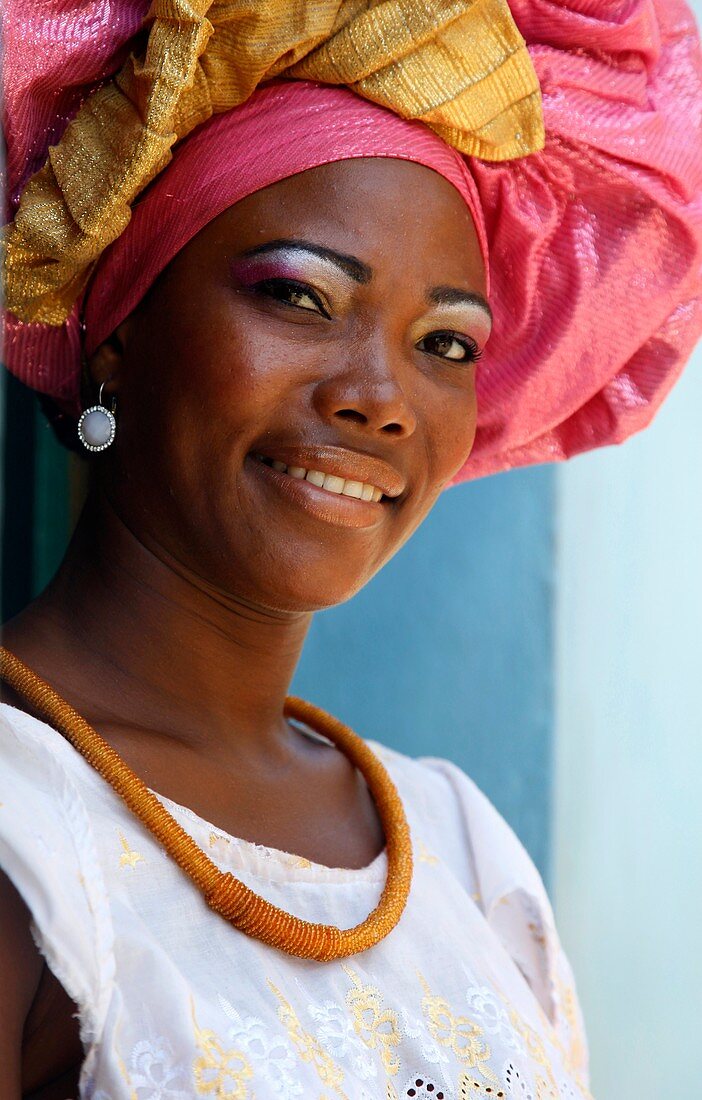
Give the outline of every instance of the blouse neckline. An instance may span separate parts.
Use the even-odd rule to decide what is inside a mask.
[[[199,845],[221,869],[251,873],[258,879],[269,881],[288,881],[338,883],[384,882],[387,871],[387,852],[385,846],[369,864],[361,868],[334,867],[314,862],[297,854],[259,844],[230,834],[199,815],[193,810],[152,789],[148,788],[174,817],[187,825],[187,830]],[[7,703],[0,703],[2,710],[12,711],[14,724],[25,724],[39,729],[41,738],[50,739],[52,747],[60,754],[66,752],[94,785],[116,800],[130,819],[142,829],[142,824],[111,787],[62,734],[47,723]]]

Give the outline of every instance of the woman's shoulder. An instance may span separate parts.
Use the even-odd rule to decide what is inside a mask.
[[[548,901],[542,880],[531,858],[515,832],[495,806],[470,776],[456,764],[448,759],[436,757],[411,757],[376,742],[368,742],[387,768],[400,793],[409,817],[413,817],[422,832],[437,826],[442,837],[464,848],[476,865],[476,871],[484,884],[490,879],[490,893],[497,895],[506,891],[518,880],[520,885],[528,887],[548,905]]]
[[[46,723],[7,702],[1,702],[0,707],[0,812],[6,804],[6,798],[12,797],[15,809],[14,819],[21,821],[36,813],[45,822],[49,817],[65,812],[67,803],[81,801],[88,788],[97,786],[96,774],[66,738]],[[22,790],[22,799],[17,797],[18,790]]]
[[[12,832],[26,830],[32,825],[31,832],[54,825],[61,809],[68,771],[60,762],[62,754],[61,736],[49,727],[13,705],[3,702],[0,706],[0,834],[6,838]]]
[[[587,1063],[587,1050],[572,972],[558,936],[553,911],[539,871],[513,829],[468,774],[450,760],[431,757],[412,758],[387,747],[371,742],[399,790],[409,820],[416,860],[440,862],[464,882],[471,897],[500,942],[522,972],[550,1021],[573,1052],[574,1059],[584,1068]]]

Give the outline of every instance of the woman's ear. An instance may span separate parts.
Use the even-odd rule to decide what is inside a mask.
[[[123,368],[125,349],[129,326],[127,320],[122,323],[92,354],[86,364],[86,380],[91,389],[96,393],[104,384],[104,395],[109,396],[118,395]]]

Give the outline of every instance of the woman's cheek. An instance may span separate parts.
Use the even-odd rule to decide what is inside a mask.
[[[475,387],[472,383],[468,391],[461,393],[453,393],[441,406],[432,420],[431,447],[433,473],[432,484],[440,490],[451,480],[469,457],[475,438],[477,422],[477,405]]]

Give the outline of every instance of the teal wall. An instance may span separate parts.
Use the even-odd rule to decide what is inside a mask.
[[[0,569],[0,602],[3,620],[12,616],[47,583],[61,559],[71,530],[73,491],[77,462],[57,442],[33,394],[3,370],[0,374],[0,506],[2,510]]]

